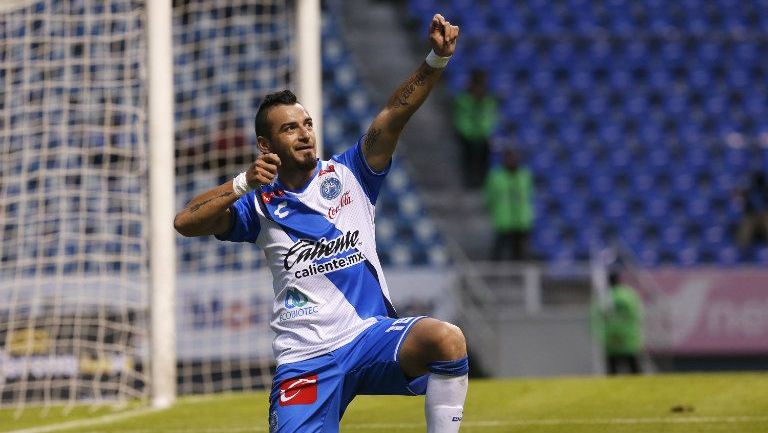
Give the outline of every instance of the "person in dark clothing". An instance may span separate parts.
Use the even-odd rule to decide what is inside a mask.
[[[754,243],[757,234],[761,233],[764,239],[768,240],[768,184],[765,173],[757,171],[753,174],[749,186],[744,190],[739,192],[738,195],[743,207],[744,213],[738,227],[737,240],[740,249],[745,250]]]

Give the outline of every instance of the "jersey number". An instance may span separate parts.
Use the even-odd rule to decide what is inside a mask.
[[[415,317],[405,317],[407,318],[402,318],[395,320],[389,328],[385,330],[385,334],[387,332],[397,331],[401,331],[405,329],[409,323],[415,319]]]

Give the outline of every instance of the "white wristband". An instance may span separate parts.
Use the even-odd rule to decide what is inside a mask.
[[[451,56],[444,57],[438,56],[432,49],[424,61],[431,67],[440,69],[445,67],[449,61]]]
[[[242,172],[236,176],[233,180],[233,189],[237,197],[239,197],[243,195],[252,190],[246,179],[246,172]]]

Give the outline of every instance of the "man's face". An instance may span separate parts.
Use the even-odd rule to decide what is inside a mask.
[[[298,103],[293,105],[278,105],[271,108],[267,115],[267,120],[270,127],[270,137],[268,137],[268,146],[280,159],[283,167],[288,169],[311,170],[316,167],[316,139],[312,119],[304,107]]]

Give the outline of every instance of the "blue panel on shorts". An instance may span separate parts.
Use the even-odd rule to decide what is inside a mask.
[[[332,433],[338,432],[340,420],[348,405],[356,395],[370,394],[379,395],[423,395],[426,391],[427,375],[412,379],[407,377],[400,367],[397,354],[404,338],[420,317],[412,317],[399,319],[380,317],[379,321],[361,333],[355,340],[330,353],[308,360],[280,365],[275,375],[270,396],[270,430],[275,433],[311,432]],[[311,393],[311,403],[293,404],[305,400],[308,394],[301,394],[305,390],[297,388],[281,391],[280,384],[294,384],[298,378],[311,378],[311,383],[306,391]]]

